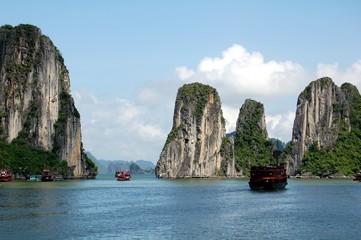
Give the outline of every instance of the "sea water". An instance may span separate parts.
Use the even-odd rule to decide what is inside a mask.
[[[0,239],[155,239],[356,239],[361,239],[361,184],[348,180],[315,180],[289,179],[286,189],[281,191],[250,191],[247,180],[237,179],[202,179],[172,180],[158,179],[151,175],[133,175],[131,181],[119,182],[111,176],[98,176],[96,180],[68,180],[60,182],[26,182],[16,181],[0,184]]]

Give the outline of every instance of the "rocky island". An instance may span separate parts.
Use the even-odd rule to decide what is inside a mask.
[[[186,84],[178,90],[173,119],[173,126],[162,151],[156,167],[156,176],[162,178],[209,177],[225,177],[248,176],[251,166],[274,165],[284,165],[287,170],[287,174],[291,176],[299,175],[320,177],[325,176],[353,176],[358,173],[361,168],[361,110],[361,97],[356,87],[351,84],[346,83],[339,87],[335,85],[331,78],[326,77],[311,82],[299,96],[293,129],[292,140],[287,146],[282,153],[268,137],[265,120],[264,104],[248,98],[241,107],[236,124],[236,131],[228,137],[225,134],[225,127],[222,113],[220,97],[215,89],[209,86],[198,83]]]
[[[234,148],[236,160],[236,169],[244,175],[248,176],[251,168],[251,166],[273,165],[277,164],[276,160],[273,156],[273,151],[276,150],[274,145],[268,138],[268,133],[266,127],[264,104],[251,99],[246,99],[240,110],[236,125],[236,131],[234,143]]]
[[[225,136],[225,121],[223,117],[220,98],[216,90],[210,86],[197,83],[186,84],[178,90],[175,105],[172,130],[169,134],[156,167],[156,176],[162,178],[177,178],[200,177],[212,177],[221,174],[221,162],[222,164],[221,149],[222,143]],[[223,163],[224,169],[233,168],[232,164]]]
[[[237,121],[237,128],[235,136],[226,137],[225,130],[225,122],[222,114],[220,97],[215,89],[209,86],[198,83],[186,84],[178,90],[175,106],[172,129],[168,136],[167,140],[163,149],[156,167],[156,176],[162,178],[212,177],[232,177],[249,175],[250,165],[273,164],[275,160],[272,155],[273,147],[272,143],[268,139],[265,121],[264,109],[262,104],[251,99],[247,99],[241,108],[239,114]]]
[[[40,29],[31,25],[23,24],[15,27],[7,25],[0,27],[0,134],[1,144],[3,149],[2,154],[3,164],[17,174],[26,173],[34,174],[46,165],[53,168],[70,178],[84,178],[96,176],[96,167],[86,155],[82,146],[80,115],[75,106],[70,90],[70,80],[68,71],[65,65],[64,60],[59,51],[48,37],[42,34]]]
[[[361,97],[356,87],[349,83],[345,83],[340,87],[336,86],[331,78],[325,77],[312,82],[304,90],[298,97],[296,114],[293,127],[292,140],[283,153],[283,161],[286,165],[288,174],[291,175],[307,173],[316,176],[324,176],[332,174],[336,174],[346,176],[352,176],[358,172],[361,167],[361,152],[360,148],[361,140]]]

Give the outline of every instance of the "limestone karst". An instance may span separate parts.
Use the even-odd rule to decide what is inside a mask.
[[[268,135],[266,127],[265,113],[263,104],[251,99],[246,99],[244,103],[240,109],[236,125],[235,145],[234,145],[236,161],[236,167],[238,171],[242,171],[244,175],[248,175],[250,166],[267,165],[272,165],[277,164],[272,154],[274,149],[272,142],[268,140]]]
[[[359,147],[355,147],[355,151],[350,151],[359,140],[358,134],[360,127],[361,120],[360,113],[360,95],[356,87],[348,83],[344,83],[340,88],[328,77],[324,77],[310,83],[298,97],[296,114],[294,122],[291,145],[285,151],[283,160],[287,165],[287,170],[290,175],[294,175],[303,168],[307,171],[312,171],[313,174],[320,175],[324,173],[333,173],[337,172],[345,174],[350,174],[354,171],[358,171],[358,165],[360,165],[360,158],[357,154]],[[352,153],[354,156],[347,156]]]
[[[156,175],[161,178],[176,178],[199,177],[210,177],[227,174],[222,172],[222,167],[227,172],[227,164],[224,160],[221,168],[222,163],[221,150],[222,142],[225,136],[225,122],[223,118],[221,106],[221,101],[216,89],[209,86],[198,83],[186,84],[178,90],[175,105],[173,120],[173,126],[162,151],[156,167]]]
[[[14,27],[7,25],[0,28],[0,137],[10,142],[14,139],[18,139],[33,147],[51,151],[57,154],[59,161],[66,161],[69,168],[71,177],[83,177],[91,174],[86,156],[82,148],[80,117],[71,95],[69,74],[62,56],[49,38],[42,34],[40,29],[31,25],[24,24]]]

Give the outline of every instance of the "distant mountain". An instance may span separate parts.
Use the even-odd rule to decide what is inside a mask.
[[[272,142],[278,151],[283,151],[286,145],[287,144],[283,142],[278,139],[272,138],[268,139]]]
[[[235,138],[236,136],[236,131],[232,131],[234,132],[228,133],[227,132],[226,137],[229,138],[231,137]]]
[[[107,168],[108,168],[107,164],[105,164],[101,161],[97,160],[97,158],[93,156],[90,152],[86,151],[88,152],[85,152],[88,157],[88,158],[92,160],[97,167],[98,165],[98,172],[99,174],[103,174],[107,172]]]
[[[86,152],[87,156],[98,166],[98,170],[99,174],[113,174],[118,170],[129,170],[133,173],[153,173],[154,171],[155,165],[151,161],[139,160],[135,161],[117,160],[105,160],[101,159],[99,160],[94,157],[90,152]]]
[[[135,163],[144,170],[146,171],[149,170],[154,170],[155,166],[156,165],[152,162],[143,160],[137,160]]]

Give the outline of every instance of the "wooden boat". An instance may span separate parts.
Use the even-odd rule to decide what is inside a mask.
[[[286,170],[284,167],[280,166],[260,166],[254,167],[256,166],[252,167],[251,166],[249,186],[253,190],[280,190],[285,188],[287,184],[287,177]]]
[[[131,177],[131,175],[129,171],[123,172],[125,171],[116,171],[116,172],[115,176],[117,177],[117,181],[129,181]]]
[[[5,169],[1,169],[3,170],[0,170],[0,182],[8,182],[12,181],[12,175],[10,171]]]
[[[44,169],[42,175],[41,180],[45,182],[49,182],[54,180],[54,178],[53,173],[52,175],[48,169]]]

